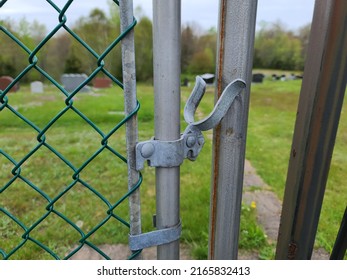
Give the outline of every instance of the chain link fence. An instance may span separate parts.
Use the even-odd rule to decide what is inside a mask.
[[[110,53],[136,25],[136,19],[101,52],[97,51],[67,25],[69,7],[74,0],[68,0],[61,9],[53,1],[47,0],[52,10],[56,11],[58,23],[39,44],[31,48],[18,38],[15,33],[3,26],[0,27],[1,36],[15,44],[19,51],[26,53],[28,61],[27,65],[0,94],[0,164],[1,168],[0,183],[0,256],[4,259],[70,259],[86,245],[106,259],[111,258],[99,248],[101,244],[117,240],[126,244],[130,226],[127,200],[140,186],[142,179],[140,174],[134,186],[128,187],[127,176],[127,160],[124,128],[139,110],[139,104],[128,114],[115,114],[113,124],[105,127],[99,120],[109,113],[95,106],[94,116],[89,116],[85,107],[83,103],[87,98],[92,105],[98,94],[86,94],[81,91],[99,74],[109,78],[118,89],[109,90],[107,94],[117,96],[113,99],[123,103],[123,85],[120,78],[111,73],[105,65],[104,60]],[[54,36],[62,30],[68,33],[96,62],[95,69],[73,90],[68,90],[40,65],[41,52]],[[47,99],[40,106],[33,101],[35,95],[9,92],[31,71],[38,71],[50,84],[50,90],[41,97]],[[28,113],[26,103],[34,106],[34,114]],[[129,259],[135,258],[141,251],[129,252]],[[0,8],[6,5],[6,1],[0,1]],[[119,1],[113,1],[115,5],[119,6]]]

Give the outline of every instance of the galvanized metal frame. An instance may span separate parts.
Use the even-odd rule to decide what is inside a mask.
[[[252,65],[257,4],[256,0],[220,0],[218,39],[217,71],[216,75],[217,81],[215,100],[219,99],[225,87],[234,79],[240,78],[246,82],[246,89],[243,94],[237,97],[218,127],[214,130],[213,143],[213,155],[211,193],[210,228],[209,239],[209,259],[237,259],[242,195],[244,167],[246,138]]]
[[[155,139],[165,141],[176,140],[180,138],[180,75],[181,71],[180,67],[181,33],[181,0],[153,0],[153,49],[154,71],[155,122]],[[163,167],[156,167],[156,203],[157,207],[156,214],[156,225],[157,229],[162,229],[177,226],[180,222],[180,166],[167,168]],[[179,259],[179,240],[163,245],[157,246],[157,259]]]
[[[288,171],[277,246],[276,259],[310,259],[311,257],[318,225],[334,144],[347,82],[347,1],[334,1],[316,0],[311,30],[309,48],[301,91]]]
[[[134,36],[134,30],[131,30],[122,40],[122,61],[125,110],[125,114],[130,114],[137,106],[136,77],[135,51]],[[136,168],[136,164],[135,147],[138,140],[138,127],[137,118],[133,116],[126,124],[127,153],[128,175],[128,189],[131,190],[140,179],[140,175]],[[129,198],[130,218],[130,235],[137,235],[141,234],[141,217],[140,194],[140,190],[138,189],[133,192]],[[129,0],[127,1],[119,1],[121,32],[122,32],[134,21],[133,8],[133,0]],[[136,258],[141,260],[141,256],[139,253]]]
[[[312,251],[322,201],[346,83],[346,52],[343,48],[346,44],[346,33],[343,28],[346,20],[346,3],[317,0],[311,40],[310,56],[307,62],[302,92],[313,92],[315,94],[301,97],[299,112],[305,116],[298,119],[296,133],[294,137],[291,162],[289,168],[286,192],[276,258],[308,258]],[[213,163],[211,193],[209,259],[237,259],[246,138],[256,17],[257,1],[220,0],[220,7],[218,41],[216,103],[221,96],[223,91],[232,80],[240,78],[246,81],[247,86],[244,94],[238,95],[219,126],[214,130],[213,149]],[[171,0],[167,1],[153,0],[154,67],[155,117],[155,140],[164,143],[173,143],[180,140],[180,22],[180,0]],[[158,166],[156,172],[157,206],[156,225],[159,231],[180,226],[179,211],[179,166]],[[179,240],[158,246],[158,259],[179,259]],[[336,98],[328,98],[327,92],[336,92]],[[322,126],[316,124],[317,119],[324,122]],[[309,184],[301,188],[297,183]],[[294,188],[287,187],[294,182]],[[299,157],[303,162],[297,163]],[[319,155],[318,150],[324,152]]]

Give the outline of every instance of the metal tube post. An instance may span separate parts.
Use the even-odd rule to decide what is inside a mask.
[[[155,118],[155,139],[165,141],[176,140],[180,138],[180,61],[181,15],[181,0],[153,0],[153,47],[154,69]],[[156,228],[161,229],[174,226],[178,224],[179,220],[180,171],[180,167],[166,168],[159,168],[156,168],[156,201],[157,205],[156,216]],[[164,259],[179,259],[179,240],[163,245],[157,247],[157,258],[161,260]]]
[[[220,0],[217,65],[217,77],[216,100],[218,100],[224,89],[232,80],[240,78],[246,82],[247,86],[244,95],[237,97],[219,126],[214,130],[213,143],[213,156],[211,194],[209,253],[209,259],[237,259],[240,217],[243,182],[246,136],[251,78],[257,4],[257,0]]]
[[[125,110],[125,114],[128,115],[132,113],[137,106],[136,85],[135,53],[134,38],[134,32],[132,29],[122,40],[122,54],[123,76]],[[136,169],[135,147],[138,140],[138,130],[137,117],[135,116],[126,122],[127,155],[128,167],[128,185],[129,191],[139,181],[139,173]],[[141,233],[140,191],[136,190],[129,198],[130,216],[130,235],[137,235]],[[127,1],[120,1],[119,5],[120,11],[121,32],[123,32],[132,24],[134,19],[133,12],[133,0],[129,0]],[[141,257],[138,254],[138,259]]]
[[[285,191],[277,246],[276,259],[311,259],[312,252],[319,220],[333,150],[347,81],[347,34],[346,30],[347,8],[347,1],[334,1],[316,0],[310,38],[308,53],[302,85],[290,157]]]

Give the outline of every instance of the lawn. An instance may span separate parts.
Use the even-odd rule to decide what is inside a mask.
[[[106,134],[120,121],[124,118],[122,92],[118,87],[87,94],[78,94],[74,100],[74,108],[82,113],[96,125],[100,131],[92,128],[77,114],[70,109],[45,132],[45,143],[56,150],[71,166],[67,164],[47,147],[43,146],[21,165],[20,174],[29,181],[32,185],[18,179],[4,189],[13,176],[12,171],[15,166],[5,155],[11,155],[12,159],[17,163],[38,146],[38,132],[16,116],[6,108],[0,112],[0,148],[3,152],[0,156],[0,207],[11,213],[28,228],[45,215],[48,200],[61,195],[53,207],[58,213],[62,213],[85,234],[94,229],[104,217],[108,209],[106,201],[112,204],[116,203],[127,190],[127,170],[124,161],[106,148],[79,172],[79,181],[74,184],[73,174],[100,148],[103,137],[100,132]],[[267,81],[263,84],[252,86],[247,147],[246,155],[266,182],[281,199],[285,183],[291,140],[301,81],[275,82]],[[209,212],[211,151],[211,132],[204,132],[206,143],[196,162],[185,161],[181,168],[181,215],[183,227],[182,241],[190,248],[193,258],[204,259],[207,255]],[[347,126],[341,122],[317,239],[317,245],[330,250],[333,245],[347,199],[346,187],[343,183],[343,176],[347,166],[345,156],[347,147],[346,142]],[[53,118],[66,107],[63,96],[52,87],[46,86],[44,94],[31,94],[28,87],[22,86],[19,92],[8,95],[10,105],[41,129]],[[72,226],[57,215],[50,215],[33,229],[30,235],[34,240],[40,241],[62,258],[77,244],[82,235]],[[272,258],[273,248],[268,245],[262,231],[255,221],[255,210],[243,205],[241,223],[240,249],[255,250],[264,258]],[[138,89],[138,96],[141,106],[138,116],[140,141],[148,140],[154,135],[153,90],[151,85],[139,84]],[[147,167],[142,171],[144,180],[141,186],[142,217],[143,231],[152,231],[152,216],[155,212],[155,182],[154,169]],[[94,245],[121,243],[127,243],[128,228],[113,218],[87,239]],[[22,241],[23,229],[0,210],[0,249],[7,254]],[[49,259],[53,257],[46,253],[35,242],[28,242],[11,256],[12,259]],[[108,146],[125,156],[125,128],[121,127],[108,139]],[[200,113],[207,115],[213,107],[213,88],[210,87],[199,107]],[[116,214],[124,220],[128,221],[128,202],[123,202],[116,210]],[[182,88],[182,108],[192,88]],[[181,132],[186,126],[182,116]]]
[[[0,164],[1,168],[0,179],[0,249],[3,257],[10,254],[10,259],[49,259],[53,257],[64,258],[86,233],[95,232],[88,237],[88,242],[94,246],[102,244],[127,243],[128,227],[114,219],[110,219],[96,231],[94,231],[107,216],[108,206],[117,203],[127,191],[127,168],[123,160],[107,149],[102,150],[92,161],[88,161],[100,149],[103,136],[113,129],[124,117],[122,91],[115,87],[90,93],[77,94],[73,102],[73,109],[69,109],[60,118],[56,117],[66,110],[65,97],[53,87],[46,86],[44,94],[31,94],[28,87],[24,85],[19,92],[8,94],[8,101],[13,111],[5,107],[0,114]],[[207,258],[207,252],[211,151],[210,132],[204,149],[196,162],[185,162],[181,169],[181,214],[183,227],[182,242],[190,247],[193,258]],[[139,124],[139,141],[148,140],[154,135],[153,88],[148,85],[139,85],[138,92],[141,108],[138,116]],[[142,213],[143,231],[153,230],[152,217],[155,212],[155,174],[153,168],[146,167],[142,172],[144,180],[141,187]],[[266,240],[263,233],[256,223],[254,210],[244,206],[242,220],[243,230],[252,234],[242,236],[240,244],[241,248],[250,248],[250,239],[257,240],[251,249],[267,248]],[[125,138],[125,128],[121,126],[108,140],[107,145],[122,155],[126,155]],[[118,206],[114,212],[122,221],[129,221],[128,204],[126,200]],[[209,94],[202,109],[209,110],[213,100],[213,95]],[[189,95],[191,88],[183,90],[183,101]],[[81,118],[81,114],[93,122],[94,128]],[[54,211],[46,217],[47,211],[53,204]],[[56,122],[49,126],[46,125],[55,118]],[[41,130],[45,131],[44,136],[39,134]],[[20,119],[14,111],[20,113]],[[182,121],[182,130],[186,127]],[[47,250],[55,253],[50,255]]]
[[[265,83],[252,85],[252,91],[249,118],[249,122],[247,148],[246,156],[256,168],[258,172],[261,176],[277,195],[281,199],[283,199],[284,189],[294,126],[301,84],[301,81],[274,82],[270,81],[266,81]],[[343,107],[334,151],[319,224],[315,246],[323,247],[330,253],[334,244],[347,201],[347,186],[345,182],[347,167],[347,140],[346,103],[344,103]]]

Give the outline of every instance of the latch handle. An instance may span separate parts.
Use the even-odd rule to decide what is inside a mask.
[[[214,108],[212,112],[205,118],[199,121],[194,121],[194,115],[199,104],[205,92],[206,88],[206,84],[204,80],[199,76],[197,76],[195,85],[191,94],[186,103],[184,110],[184,117],[186,122],[190,125],[197,127],[199,130],[204,131],[214,128],[221,120],[225,115],[230,107],[235,98],[239,95],[246,86],[245,82],[241,79],[237,79],[230,83],[224,90],[222,94],[216,103]]]

